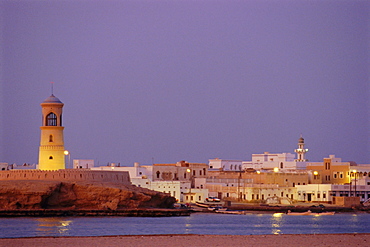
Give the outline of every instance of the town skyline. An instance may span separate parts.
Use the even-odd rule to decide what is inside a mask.
[[[40,140],[41,112],[40,103],[51,95],[50,82],[55,81],[53,94],[65,104],[63,118],[65,148],[70,151],[72,159],[94,159],[96,164],[119,163],[123,165],[159,163],[171,163],[183,160],[206,163],[211,158],[249,160],[252,154],[267,152],[274,153],[293,153],[301,134],[305,138],[308,161],[320,161],[332,154],[344,161],[354,161],[360,164],[370,163],[370,120],[368,43],[369,39],[369,3],[364,1],[281,2],[265,1],[202,3],[187,2],[143,1],[139,3],[126,1],[110,3],[96,1],[87,4],[82,1],[48,3],[19,1],[0,3],[2,20],[1,61],[2,66],[1,87],[1,137],[0,162],[17,163],[37,163]]]

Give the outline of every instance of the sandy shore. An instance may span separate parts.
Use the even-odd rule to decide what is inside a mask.
[[[45,246],[56,246],[60,247],[67,246],[75,246],[82,247],[87,246],[91,247],[96,246],[133,246],[137,247],[144,246],[175,246],[186,247],[231,246],[235,247],[240,246],[272,246],[276,247],[281,246],[287,247],[292,246],[311,246],[370,246],[370,233],[367,234],[336,234],[300,235],[249,235],[245,236],[235,235],[155,235],[133,236],[117,236],[95,237],[49,237],[27,238],[5,239],[0,239],[0,246],[25,246],[29,247],[36,246],[40,247]]]

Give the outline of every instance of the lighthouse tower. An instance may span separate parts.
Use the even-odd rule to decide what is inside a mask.
[[[64,127],[62,127],[62,109],[64,104],[56,97],[53,94],[41,103],[42,111],[42,116],[41,137],[39,151],[39,170],[54,170],[65,169],[64,141],[63,132]]]
[[[298,162],[302,162],[307,161],[309,160],[305,159],[305,153],[308,152],[308,149],[305,149],[304,146],[305,146],[304,139],[301,134],[298,143],[298,149],[295,149],[294,152],[297,153],[297,159],[294,161]]]

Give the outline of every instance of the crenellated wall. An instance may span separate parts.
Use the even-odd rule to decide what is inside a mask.
[[[127,184],[131,184],[129,173],[124,171],[94,171],[87,169],[65,169],[63,170],[14,170],[0,171],[0,180],[42,180],[65,181],[80,181],[111,182],[117,182]]]

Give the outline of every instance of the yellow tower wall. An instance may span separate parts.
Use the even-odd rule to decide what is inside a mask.
[[[62,109],[64,104],[57,99],[53,94],[41,104],[42,110],[42,126],[40,127],[41,133],[39,152],[39,164],[38,168],[41,170],[56,170],[65,169],[64,140],[63,132],[64,128],[62,125]],[[56,123],[48,126],[47,119],[47,115],[53,112],[56,116]]]

